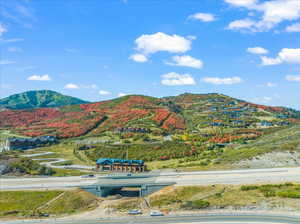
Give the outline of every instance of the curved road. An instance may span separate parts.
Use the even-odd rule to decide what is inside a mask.
[[[57,163],[62,162],[66,162],[70,161],[63,158],[49,158],[45,157],[45,158],[34,159],[34,157],[45,156],[55,154],[54,152],[41,152],[43,153],[39,153],[22,155],[23,157],[32,158],[32,160],[37,161],[42,165],[44,165],[52,168],[69,169],[82,169],[91,170],[95,167],[92,166],[78,165],[54,165]],[[43,161],[47,161],[48,162],[43,162]]]
[[[19,224],[23,223],[34,224],[46,224],[50,223],[61,224],[105,224],[122,224],[126,223],[135,224],[159,224],[164,223],[173,224],[177,223],[186,224],[198,223],[199,224],[299,224],[300,220],[300,216],[286,216],[274,215],[252,214],[211,214],[207,215],[196,215],[176,216],[154,217],[133,217],[123,218],[125,217],[106,219],[84,220],[65,220],[61,219],[53,220],[55,219],[35,220],[24,220],[0,222],[0,224]]]

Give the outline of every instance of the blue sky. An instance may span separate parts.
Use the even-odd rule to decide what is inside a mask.
[[[298,90],[300,86],[300,0],[294,0],[126,0],[64,0],[11,0],[3,2],[4,6],[0,13],[0,37],[1,57],[0,61],[1,87],[1,97],[29,90],[49,89],[91,101],[99,101],[127,94],[142,94],[160,97],[179,94],[184,92],[201,93],[217,92],[260,104],[285,106],[300,109],[300,94]]]

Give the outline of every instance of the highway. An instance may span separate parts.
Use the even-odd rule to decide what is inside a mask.
[[[162,217],[151,217],[147,216],[129,217],[123,217],[106,219],[84,220],[53,219],[27,220],[8,221],[2,222],[0,220],[0,224],[52,224],[83,224],[122,224],[126,223],[135,224],[159,224],[164,223],[173,224],[177,223],[184,224],[224,224],[285,224],[300,224],[300,216],[285,216],[277,215],[251,214],[245,214],[241,213],[239,214],[219,214],[197,215],[166,216]]]
[[[271,183],[300,182],[300,167],[295,168],[277,168],[265,169],[241,170],[219,171],[183,172],[179,173],[173,172],[165,172],[157,173],[156,182],[167,181],[172,182],[176,182],[178,186],[201,185],[209,185],[218,184],[233,185],[248,184]],[[94,184],[98,181],[98,176],[95,178],[82,178],[78,176],[74,176],[72,177],[47,177],[25,178],[0,178],[0,190],[12,190],[35,189],[59,189],[77,187]]]

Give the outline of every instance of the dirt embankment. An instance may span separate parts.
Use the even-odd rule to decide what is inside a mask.
[[[287,167],[293,167],[300,166],[300,153],[291,151],[292,152],[275,152],[267,153],[263,155],[257,156],[251,159],[241,161],[235,164],[237,167],[246,168],[266,168]]]

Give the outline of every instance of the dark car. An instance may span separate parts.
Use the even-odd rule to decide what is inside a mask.
[[[93,174],[89,174],[81,176],[83,178],[94,178],[96,176]]]

